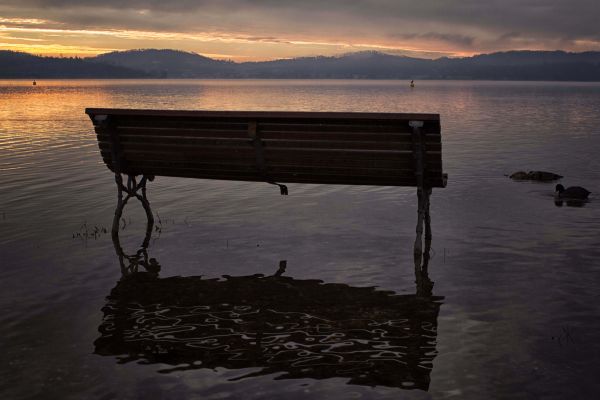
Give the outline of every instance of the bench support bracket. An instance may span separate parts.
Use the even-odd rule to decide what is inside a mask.
[[[118,236],[119,226],[123,210],[129,199],[133,197],[137,198],[141,203],[146,213],[148,226],[153,226],[154,222],[153,214],[148,200],[146,194],[146,185],[147,181],[151,181],[155,178],[152,176],[143,176],[138,183],[135,175],[127,175],[127,185],[124,185],[123,181],[123,177],[121,173],[115,173],[115,180],[117,185],[118,195],[117,206],[115,210],[115,214],[113,219],[112,232],[113,239]],[[124,198],[124,192],[126,195]]]
[[[257,168],[259,172],[262,176],[265,182],[279,187],[281,195],[288,195],[288,189],[286,185],[275,182],[271,179],[268,176],[265,160],[264,151],[264,145],[260,136],[258,129],[258,124],[255,120],[248,123],[248,134],[252,141],[252,144],[255,150],[256,158],[256,162]]]

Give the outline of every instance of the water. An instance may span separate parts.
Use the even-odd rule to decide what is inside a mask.
[[[266,398],[592,398],[598,391],[600,312],[600,200],[600,84],[422,81],[412,91],[404,81],[193,81],[42,81],[34,88],[29,81],[0,81],[0,343],[4,359],[0,371],[0,396],[7,399]],[[122,278],[120,259],[105,228],[109,228],[117,198],[113,176],[102,163],[85,107],[108,107],[168,109],[428,112],[441,113],[444,168],[449,175],[448,187],[432,191],[433,242],[429,270],[433,297],[417,295],[412,254],[416,216],[415,188],[290,185],[290,196],[279,196],[277,188],[267,184],[159,178],[149,184],[149,197],[158,219],[147,253],[136,253],[145,233],[144,213],[138,203],[127,206],[120,244],[130,259],[122,258],[124,268],[145,261],[152,271]],[[552,195],[554,185],[512,181],[503,175],[534,168],[564,174],[563,185],[582,185],[593,192],[591,200],[582,207],[555,206]]]

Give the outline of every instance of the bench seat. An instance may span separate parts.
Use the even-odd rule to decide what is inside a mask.
[[[442,169],[440,123],[438,114],[342,113],[286,112],[184,111],[97,109],[86,109],[94,124],[102,157],[107,166],[116,173],[115,161],[120,163],[119,172],[130,175],[148,175],[248,181],[275,181],[285,183],[307,183],[400,186],[417,186],[415,155],[414,132],[408,121],[423,121],[421,129],[424,173],[424,184],[429,187],[444,187],[447,181]],[[113,160],[113,150],[117,151],[118,160]]]

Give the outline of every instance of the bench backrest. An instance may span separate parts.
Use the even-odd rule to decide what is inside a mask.
[[[417,174],[422,163],[424,185],[430,187],[445,187],[446,177],[442,170],[440,121],[438,114],[358,113],[203,111],[129,110],[111,109],[85,109],[94,124],[103,160],[111,170],[132,175],[150,175],[250,181],[274,181],[286,183],[311,183],[404,186],[418,186]]]

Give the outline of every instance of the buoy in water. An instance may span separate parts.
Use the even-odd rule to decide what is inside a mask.
[[[34,80],[32,84],[34,86],[38,85],[37,84],[35,80]]]
[[[411,88],[414,88],[415,87],[414,80],[411,80],[410,85]]]

